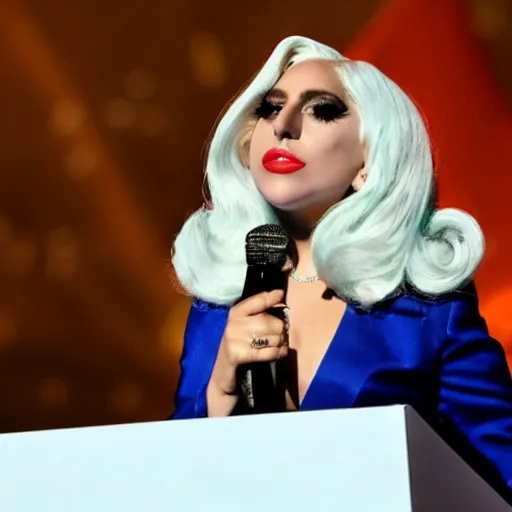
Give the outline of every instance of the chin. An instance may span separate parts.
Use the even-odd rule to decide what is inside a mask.
[[[342,190],[337,190],[332,187],[320,187],[315,189],[313,184],[307,184],[302,176],[298,181],[299,176],[279,175],[266,175],[259,176],[254,180],[259,191],[268,203],[272,205],[275,209],[290,213],[308,209],[327,208],[340,201],[346,191]]]
[[[330,208],[342,200],[339,196],[326,198],[325,196],[320,197],[311,195],[311,193],[303,195],[296,195],[292,196],[291,194],[278,196],[275,193],[263,194],[267,202],[276,210],[287,214],[291,214],[295,213],[308,216],[320,217]]]
[[[303,184],[292,179],[288,176],[274,175],[265,175],[256,180],[256,185],[259,191],[265,199],[269,203],[276,208],[289,211],[301,206],[306,201],[311,198],[311,190],[305,190]]]
[[[299,211],[310,207],[315,205],[316,201],[312,200],[311,196],[303,196],[305,195],[297,196],[278,196],[274,193],[275,194],[264,194],[263,195],[267,202],[271,204],[275,209],[285,212],[290,212]]]

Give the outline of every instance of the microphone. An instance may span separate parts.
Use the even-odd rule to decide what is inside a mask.
[[[286,294],[288,280],[287,273],[284,269],[290,253],[291,239],[281,226],[274,224],[264,224],[253,229],[246,235],[246,261],[248,266],[242,295],[240,301],[262,292],[277,289],[283,289]],[[238,379],[242,396],[244,400],[242,412],[247,414],[281,412],[285,410],[285,392],[281,374],[277,370],[276,361],[252,363],[243,365],[239,368]],[[284,320],[284,314],[281,308],[271,308],[266,312]]]

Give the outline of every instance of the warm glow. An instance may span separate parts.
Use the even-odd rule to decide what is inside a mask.
[[[86,119],[86,115],[85,108],[80,103],[65,99],[54,104],[54,105],[50,113],[50,128],[57,134],[63,136],[73,135],[82,129]]]
[[[12,239],[13,232],[13,228],[12,224],[10,220],[4,217],[0,217],[0,247],[3,247],[9,243]]]
[[[505,15],[501,10],[499,6],[486,0],[486,1],[477,3],[476,7],[476,11],[474,15],[474,21],[475,27],[479,35],[484,38],[490,40],[498,38],[507,27],[507,19]]]
[[[138,127],[143,134],[153,138],[161,135],[166,131],[168,124],[168,117],[165,111],[162,107],[155,105],[147,105],[140,108],[138,119]]]
[[[190,54],[192,70],[194,77],[199,84],[205,87],[210,88],[220,87],[226,82],[227,76],[227,64],[220,43],[214,34],[205,32],[199,32],[192,36],[190,43]]]
[[[88,177],[96,170],[99,164],[99,157],[92,147],[85,143],[75,145],[66,157],[65,160],[66,169],[70,177],[78,181]]]
[[[116,412],[123,413],[131,413],[137,410],[141,406],[142,400],[142,392],[140,388],[136,383],[130,382],[124,382],[114,388],[110,396],[110,403]]]
[[[59,280],[72,278],[77,272],[78,268],[78,259],[77,236],[73,232],[66,228],[59,228],[50,233],[47,238],[46,265],[46,272],[48,277]]]
[[[110,128],[124,129],[132,127],[134,125],[136,118],[136,112],[132,104],[128,100],[121,98],[110,100],[107,104],[104,111],[104,117],[105,121]]]
[[[0,255],[0,262],[3,258],[3,265],[6,272],[13,276],[23,276],[29,273],[34,267],[36,259],[37,249],[35,240],[31,237],[19,235],[12,240],[3,251],[3,255]]]
[[[43,405],[50,408],[57,408],[65,406],[68,402],[69,398],[69,391],[68,386],[64,380],[59,378],[45,378],[40,383],[38,390],[39,397]]]
[[[9,347],[15,342],[18,335],[17,327],[13,316],[4,311],[0,311],[0,350],[3,350]]]
[[[510,307],[512,303],[512,287],[507,287],[493,293],[487,300],[481,302],[481,312],[488,324],[491,335],[500,341],[510,356],[512,356],[512,323],[510,320]]]
[[[160,331],[160,346],[168,355],[172,359],[178,359],[183,345],[183,334],[190,306],[190,299],[183,297],[181,297],[173,303],[172,308],[169,312]]]
[[[125,80],[125,90],[127,97],[137,100],[146,100],[155,96],[158,86],[157,78],[150,70],[135,70],[128,74]]]

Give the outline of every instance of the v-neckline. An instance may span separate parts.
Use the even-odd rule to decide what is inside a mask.
[[[347,302],[345,309],[332,338],[328,344],[326,349],[314,374],[298,406],[297,411],[303,411],[305,404],[307,409],[307,402],[315,387],[317,382],[321,376],[324,368],[328,362],[330,354],[341,336],[341,331],[344,330],[344,325],[352,315],[354,311],[351,306]]]

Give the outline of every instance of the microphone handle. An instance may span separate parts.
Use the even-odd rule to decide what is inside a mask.
[[[242,402],[237,409],[237,414],[254,414],[276,412],[281,412],[285,410],[285,391],[280,372],[277,372],[276,362],[261,362],[259,363],[252,363],[240,366],[238,370]],[[249,265],[247,271],[246,278],[241,300],[265,291],[271,291],[277,289],[282,289],[286,292],[288,278],[279,265]],[[282,308],[271,308],[266,312],[284,321],[284,316]]]

